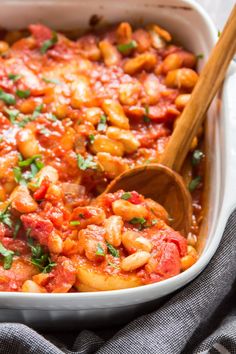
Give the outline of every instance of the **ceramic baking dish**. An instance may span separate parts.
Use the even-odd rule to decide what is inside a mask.
[[[200,246],[203,250],[200,258],[196,264],[186,271],[175,277],[162,282],[131,289],[92,293],[48,294],[13,293],[0,293],[0,321],[16,321],[29,324],[36,327],[55,329],[61,326],[64,330],[78,325],[84,327],[105,325],[109,322],[115,324],[126,321],[141,311],[145,312],[164,297],[185,285],[198,275],[210,261],[218,246],[227,220],[236,203],[236,109],[233,96],[236,90],[236,69],[232,64],[223,88],[221,97],[215,101],[210,110],[207,122],[206,142],[208,154],[206,187],[208,186],[205,200],[206,212],[200,239]],[[28,24],[41,22],[55,29],[63,29],[88,28],[92,14],[105,23],[114,23],[125,20],[140,24],[148,22],[158,23],[169,30],[182,45],[197,54],[203,53],[205,59],[217,38],[217,31],[206,12],[192,0],[128,0],[115,2],[108,0],[82,0],[26,1],[1,1],[0,24],[3,28],[10,29],[25,28]],[[219,99],[222,103],[220,110]]]

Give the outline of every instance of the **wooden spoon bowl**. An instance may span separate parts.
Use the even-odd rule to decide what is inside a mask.
[[[127,171],[120,175],[110,183],[105,192],[105,193],[114,192],[120,189],[127,191],[131,191],[134,190],[148,198],[151,198],[163,206],[168,212],[170,220],[170,224],[175,230],[180,231],[183,235],[187,235],[191,225],[192,213],[191,197],[181,177],[170,169],[160,164],[148,164],[150,165],[141,166]]]

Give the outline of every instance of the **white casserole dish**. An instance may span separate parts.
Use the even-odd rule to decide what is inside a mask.
[[[236,203],[236,108],[234,104],[233,94],[236,90],[236,69],[232,64],[222,94],[223,99],[221,112],[217,112],[216,101],[212,106],[208,116],[207,143],[208,147],[210,188],[207,204],[210,205],[205,222],[208,234],[205,246],[201,256],[197,263],[185,272],[175,277],[162,282],[131,289],[94,293],[46,294],[14,293],[0,293],[0,321],[15,321],[25,323],[37,327],[54,329],[61,327],[70,329],[76,325],[82,327],[106,325],[110,322],[114,324],[127,321],[137,313],[152,308],[153,303],[188,283],[200,273],[208,263],[218,247],[227,220]],[[28,24],[41,22],[57,29],[70,29],[88,27],[90,17],[95,14],[103,17],[103,21],[111,23],[127,20],[133,23],[141,22],[155,22],[168,29],[182,45],[197,54],[203,53],[205,59],[217,38],[217,31],[206,12],[192,0],[128,0],[116,2],[108,0],[81,0],[21,1],[6,1],[1,1],[0,25],[7,29],[25,28]]]

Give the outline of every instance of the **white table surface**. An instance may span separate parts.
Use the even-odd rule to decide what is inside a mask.
[[[231,10],[234,4],[236,3],[235,0],[196,0],[196,2],[202,5],[211,17],[213,20],[217,28],[220,30],[222,29]]]

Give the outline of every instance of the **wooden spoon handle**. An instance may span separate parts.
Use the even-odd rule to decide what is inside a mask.
[[[203,121],[206,112],[209,106],[216,94],[222,83],[228,67],[236,51],[236,5],[235,5],[220,37],[201,73],[198,81],[193,91],[190,99],[182,114],[174,131],[168,143],[162,158],[161,163],[178,172],[180,169],[189,151],[191,143]]]

